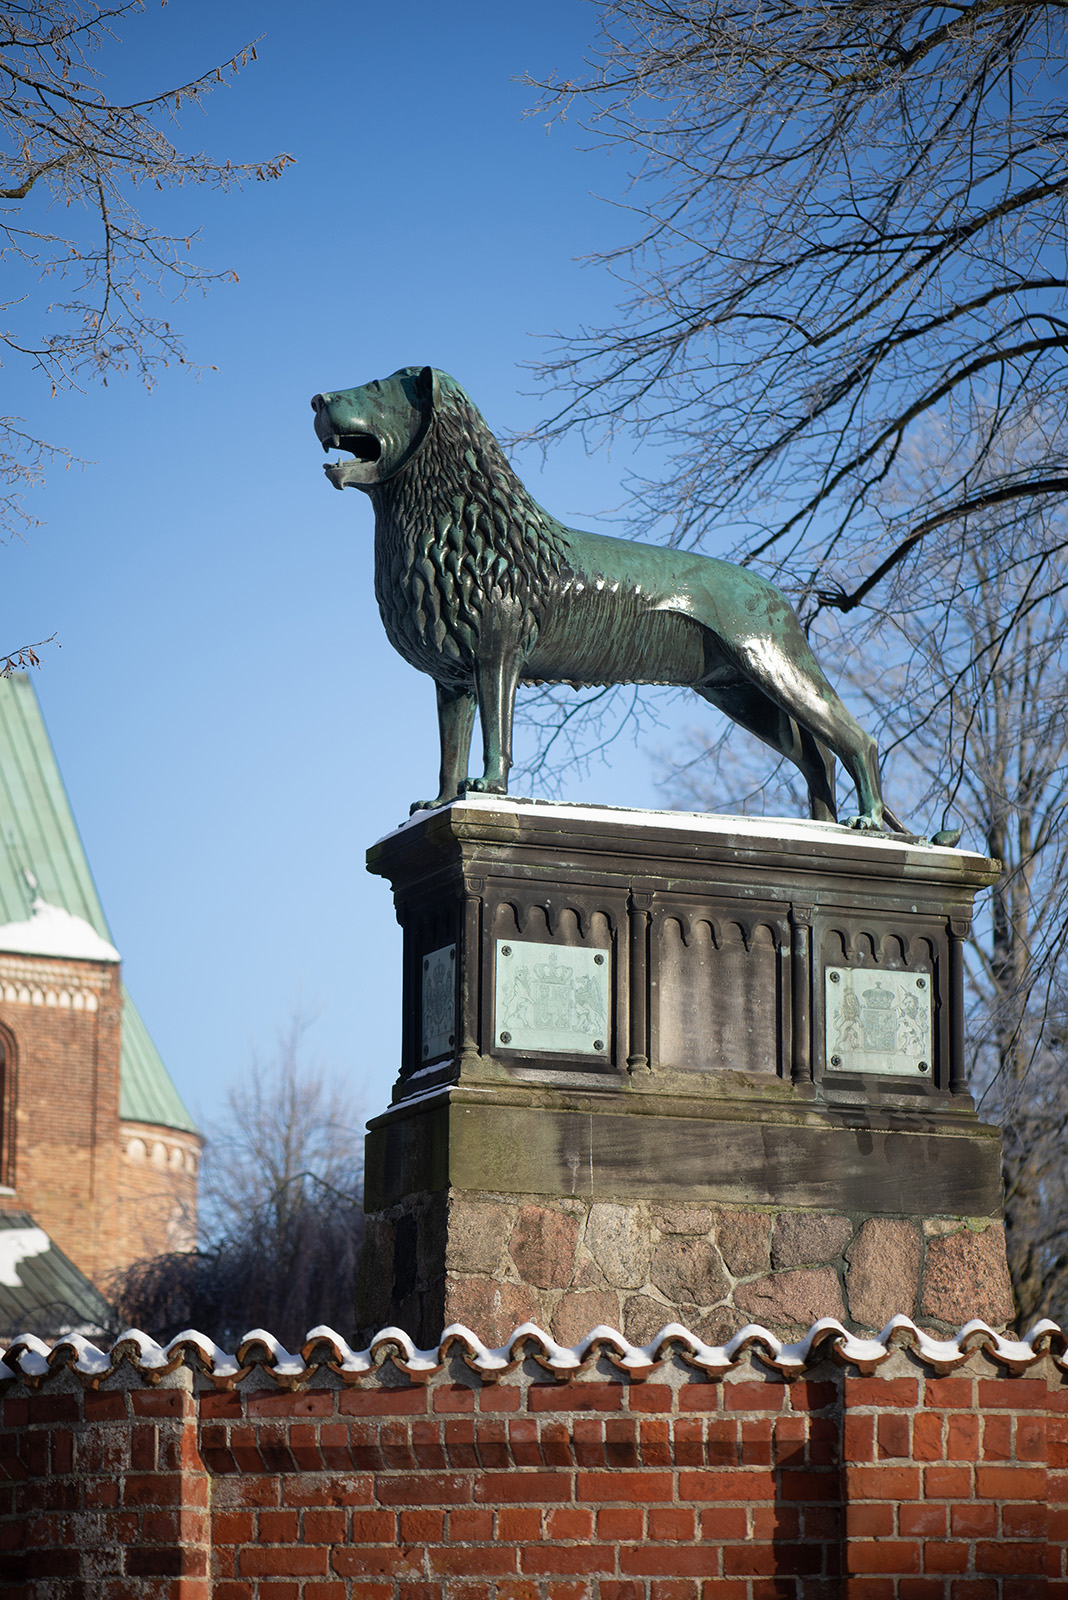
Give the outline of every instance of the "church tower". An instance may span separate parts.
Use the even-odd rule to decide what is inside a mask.
[[[0,1323],[3,1332],[59,1330],[101,1320],[109,1281],[114,1273],[136,1259],[193,1247],[196,1234],[197,1171],[202,1141],[122,981],[119,951],[114,946],[32,684],[20,673],[0,682]]]

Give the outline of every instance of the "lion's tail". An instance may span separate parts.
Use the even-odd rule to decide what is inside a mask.
[[[892,810],[884,803],[883,816],[885,821],[893,831],[911,835],[911,831],[904,826]]]

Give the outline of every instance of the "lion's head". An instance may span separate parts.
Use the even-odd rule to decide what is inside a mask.
[[[326,452],[336,448],[351,455],[353,460],[330,463],[324,469],[335,488],[357,487],[368,490],[389,480],[408,463],[423,441],[440,396],[439,376],[431,368],[406,367],[386,378],[347,390],[315,395],[311,403],[315,414],[315,430]]]
[[[335,488],[358,487],[370,495],[376,512],[376,590],[393,642],[410,656],[416,640],[432,635],[443,658],[452,658],[464,672],[470,669],[486,603],[518,604],[526,616],[526,631],[536,631],[542,603],[567,562],[567,531],[530,497],[477,408],[457,380],[436,369],[412,366],[360,387],[318,395],[312,400],[317,435],[325,450],[343,449],[352,459],[327,464],[326,473]]]

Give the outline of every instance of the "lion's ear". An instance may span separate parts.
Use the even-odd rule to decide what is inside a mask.
[[[421,370],[419,377],[420,392],[430,410],[437,410],[440,400],[440,388],[437,370],[427,366]]]

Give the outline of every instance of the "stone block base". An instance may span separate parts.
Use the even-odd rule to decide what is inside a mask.
[[[367,864],[391,881],[405,940],[404,1041],[393,1106],[370,1124],[366,1149],[367,1240],[358,1320],[364,1336],[395,1322],[426,1348],[455,1320],[494,1343],[532,1319],[568,1346],[603,1322],[644,1343],[671,1321],[718,1345],[752,1321],[792,1339],[825,1315],[872,1332],[900,1312],[947,1333],[976,1316],[1002,1327],[1013,1314],[1004,1251],[999,1133],[978,1121],[964,1076],[963,949],[975,894],[999,869],[985,858],[827,825],[555,807],[483,797],[425,813],[372,848]]]
[[[423,1195],[369,1217],[363,1279],[360,1339],[387,1322],[396,1322],[425,1347],[453,1322],[466,1324],[486,1343],[499,1346],[523,1321],[535,1321],[564,1345],[574,1345],[600,1323],[615,1327],[634,1343],[647,1343],[666,1324],[677,1320],[708,1343],[723,1344],[744,1325],[757,1322],[785,1339],[800,1338],[819,1317],[835,1317],[853,1331],[879,1331],[894,1314],[906,1314],[930,1330],[950,1335],[975,1316],[1001,1330],[1013,1315],[1002,1224],[992,1220],[878,1216],[775,1208],[736,1209],[727,1207],[466,1194],[452,1189],[447,1194]]]
[[[395,1106],[370,1124],[366,1150],[367,1233],[357,1317],[362,1337],[396,1323],[426,1348],[455,1320],[495,1345],[529,1319],[569,1346],[603,1322],[642,1344],[675,1320],[708,1342],[719,1344],[753,1321],[790,1340],[823,1316],[837,1317],[853,1331],[880,1330],[894,1314],[907,1314],[933,1330],[952,1332],[976,1316],[1001,1329],[1013,1315],[1000,1213],[1000,1140],[972,1112],[945,1105],[903,1110],[890,1095],[858,1112],[797,1103],[790,1084],[768,1085],[759,1097],[732,1074],[705,1080],[702,1095],[634,1087],[626,1095],[500,1082],[484,1067],[465,1082]]]

